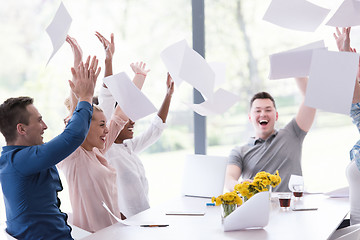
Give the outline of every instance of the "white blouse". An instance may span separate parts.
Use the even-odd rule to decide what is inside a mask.
[[[149,188],[147,179],[145,175],[145,169],[140,159],[137,154],[138,154],[158,140],[166,126],[158,115],[156,115],[150,126],[146,131],[132,139],[126,139],[123,143],[119,144],[114,143],[105,155],[106,158],[112,167],[116,169],[117,175],[118,201],[120,211],[124,214],[127,218],[136,214],[149,208],[148,192]],[[115,105],[115,101],[108,90],[102,87],[99,94],[99,105],[104,111],[105,115],[110,115]]]

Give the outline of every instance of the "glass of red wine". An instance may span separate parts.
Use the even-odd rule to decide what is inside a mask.
[[[304,186],[303,184],[299,184],[297,185],[293,185],[293,194],[295,198],[299,200],[302,196],[303,198]]]
[[[281,209],[285,210],[289,210],[291,202],[291,197],[293,195],[289,192],[284,192],[286,193],[282,193],[278,194],[279,201],[280,207]]]

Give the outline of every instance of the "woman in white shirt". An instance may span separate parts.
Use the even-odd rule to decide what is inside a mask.
[[[149,208],[148,189],[149,189],[144,167],[138,155],[138,154],[157,141],[166,127],[166,121],[173,92],[174,92],[174,83],[168,73],[166,83],[167,87],[167,91],[161,107],[148,129],[138,136],[133,137],[133,130],[135,122],[130,120],[119,134],[112,146],[106,154],[109,163],[116,169],[117,173],[118,201],[120,210],[126,218],[134,215]],[[112,75],[112,58],[115,48],[113,35],[111,35],[111,43],[99,33],[95,34],[103,44],[106,51],[105,68],[105,77]],[[111,116],[113,110],[116,104],[115,100],[104,84],[99,93],[99,105],[104,111],[105,116]],[[137,86],[141,89],[143,83],[149,70],[144,69],[146,65],[141,62],[130,65],[135,74],[133,82],[138,83]]]

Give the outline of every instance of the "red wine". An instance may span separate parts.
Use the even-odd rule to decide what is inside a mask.
[[[297,197],[302,197],[303,196],[303,192],[293,192],[294,196]]]
[[[279,199],[280,203],[280,207],[290,207],[290,203],[291,199],[290,198],[288,199]]]

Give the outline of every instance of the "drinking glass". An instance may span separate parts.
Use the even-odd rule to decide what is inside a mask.
[[[282,193],[278,194],[279,201],[280,205],[280,208],[284,210],[289,210],[291,201],[291,195],[293,195],[289,192],[290,193]]]
[[[302,196],[303,198],[304,186],[305,185],[299,184],[297,185],[293,185],[293,194],[296,198],[297,199],[299,200]]]

